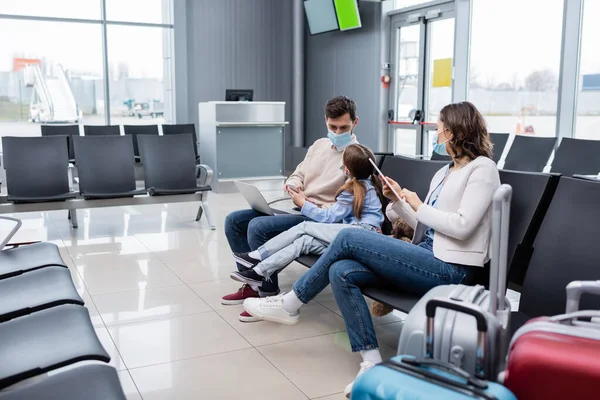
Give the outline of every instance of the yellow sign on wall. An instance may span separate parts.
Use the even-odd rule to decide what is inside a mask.
[[[452,80],[452,58],[447,58],[443,59],[438,59],[433,61],[433,78],[432,87],[450,87]]]

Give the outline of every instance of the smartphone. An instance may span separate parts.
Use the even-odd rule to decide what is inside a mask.
[[[369,158],[369,161],[373,166],[377,172],[382,178],[386,184],[390,189],[396,196],[399,200],[402,200],[400,194],[396,192],[392,185],[391,185],[385,176],[380,170],[377,165],[373,162],[373,160]]]
[[[291,183],[287,185],[288,188],[292,190],[297,192],[297,186],[295,184]]]

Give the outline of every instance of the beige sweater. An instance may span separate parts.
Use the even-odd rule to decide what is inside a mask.
[[[340,169],[342,162],[342,152],[333,147],[330,140],[326,138],[316,140],[308,150],[304,160],[299,164],[294,172],[288,179],[286,184],[295,184],[296,186],[304,188],[304,192],[307,198],[312,202],[318,205],[327,207],[335,202],[335,195],[337,191],[346,181],[346,177]]]

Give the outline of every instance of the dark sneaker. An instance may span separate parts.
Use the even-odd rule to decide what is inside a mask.
[[[243,304],[244,300],[248,298],[256,298],[260,297],[258,291],[253,290],[249,285],[245,284],[236,292],[222,297],[221,303],[224,305],[234,305]]]
[[[252,315],[245,311],[243,311],[239,316],[239,320],[242,322],[257,322],[262,320],[261,318],[252,316]]]
[[[235,253],[234,251],[233,256],[236,262],[245,267],[250,269],[255,267],[260,261],[253,258],[248,255],[250,253]]]
[[[263,277],[254,271],[254,269],[249,269],[242,271],[235,271],[230,274],[230,277],[234,280],[247,284],[262,284]]]

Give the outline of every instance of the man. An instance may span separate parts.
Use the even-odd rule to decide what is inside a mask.
[[[328,207],[335,202],[335,194],[344,183],[346,178],[340,168],[342,161],[342,151],[349,145],[357,142],[353,132],[358,122],[356,114],[356,103],[348,97],[338,96],[328,101],[325,107],[325,122],[328,130],[327,137],[319,139],[309,148],[305,158],[285,183],[284,190],[289,185],[303,191],[308,200],[321,207]],[[225,233],[231,249],[234,253],[246,253],[257,249],[270,239],[298,224],[310,219],[302,215],[283,215],[267,216],[253,210],[241,210],[230,213],[225,219]],[[277,274],[273,274],[261,287],[251,287],[245,284],[236,292],[222,297],[222,304],[229,305],[242,304],[245,298],[273,296],[279,293]],[[238,319],[244,322],[252,322],[260,320],[243,311]],[[245,267],[237,263],[237,268],[241,272]]]

